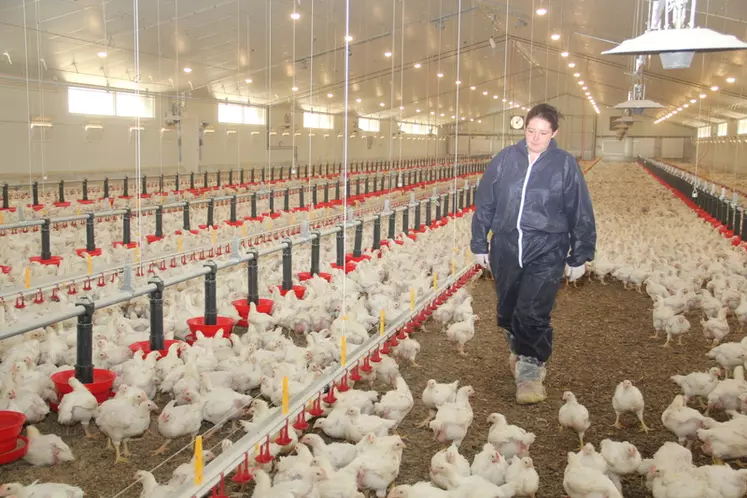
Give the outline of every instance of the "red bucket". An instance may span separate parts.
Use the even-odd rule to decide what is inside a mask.
[[[205,316],[201,316],[188,319],[187,324],[193,336],[196,336],[196,331],[201,331],[205,337],[214,337],[220,329],[223,329],[223,337],[229,337],[231,333],[235,322],[231,317],[217,316],[215,325],[205,325]]]
[[[304,295],[305,295],[306,287],[298,285],[292,285],[292,289],[295,294],[297,299],[303,299]],[[281,296],[285,296],[289,291],[282,288],[282,284],[275,287],[277,287],[280,291]]]
[[[28,450],[28,439],[23,436],[18,436],[10,450],[6,452],[0,452],[0,465],[11,463],[25,457]]]
[[[311,272],[300,272],[298,275],[299,281],[304,281],[309,280],[313,277],[312,276]],[[317,274],[319,277],[324,279],[328,282],[330,282],[332,278],[332,274],[326,273],[321,272]]]
[[[134,353],[138,351],[143,351],[146,356],[151,352],[150,341],[139,341],[141,342],[136,342],[129,345],[129,349]],[[159,359],[167,355],[169,350],[170,346],[174,344],[180,343],[183,341],[175,340],[164,340],[164,349],[159,351],[160,354]],[[181,350],[177,349],[177,354],[180,355],[180,351]]]
[[[0,455],[11,451],[16,448],[18,438],[21,432],[26,419],[25,414],[13,411],[4,411],[0,411]]]
[[[100,404],[110,398],[112,386],[116,376],[114,372],[103,369],[94,369],[93,374],[93,383],[89,384],[84,384],[88,390],[92,393]],[[58,403],[62,401],[64,395],[73,391],[72,387],[68,384],[68,380],[75,375],[74,368],[53,374],[51,378],[55,385],[58,398]],[[50,403],[50,408],[56,411],[58,404],[54,404]]]
[[[242,319],[238,321],[236,325],[240,327],[247,327],[248,325],[247,319],[250,309],[250,305],[246,299],[240,299],[232,302],[232,304]],[[257,312],[271,315],[274,304],[274,300],[259,298],[257,305]]]

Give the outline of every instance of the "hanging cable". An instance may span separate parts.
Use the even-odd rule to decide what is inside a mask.
[[[348,132],[349,112],[349,87],[350,81],[348,52],[350,44],[349,32],[350,18],[350,0],[346,0],[345,25],[345,73],[344,96],[344,116],[343,121],[344,125],[343,152],[343,178],[342,182],[343,190],[343,222],[342,226],[343,234],[343,254],[347,256],[348,238],[348,229],[347,225],[348,221],[347,204],[349,192],[347,187],[348,169],[348,146],[349,136]],[[342,291],[342,313],[347,315],[347,278],[343,278]],[[342,324],[343,330],[342,335],[346,337],[346,320],[342,320]],[[346,274],[347,261],[343,257],[343,274]]]
[[[314,43],[315,39],[314,34],[314,0],[311,0],[311,12],[310,35],[310,53],[309,90],[309,109],[313,111],[313,104],[314,86],[313,77]],[[312,162],[312,139],[311,132],[308,133],[308,148],[307,171],[309,173],[308,167]],[[308,174],[307,183],[310,190],[312,187],[312,175]],[[312,216],[312,208],[310,207],[308,211],[308,221],[311,222]],[[344,56],[347,57],[347,52]],[[346,35],[346,41],[348,38]]]
[[[29,180],[29,196],[31,197],[31,191],[33,182],[32,169],[33,171],[32,165],[33,161],[32,156],[32,139],[30,91],[29,66],[28,41],[27,28],[26,2],[24,0],[22,4],[24,24],[23,28],[24,36],[25,68],[26,99],[27,109],[27,126],[28,148],[27,152],[28,156]]]
[[[144,247],[140,238],[142,236],[141,187],[141,146],[140,113],[138,112],[136,117],[135,152],[136,199],[137,213],[138,211],[137,222],[138,243],[139,247]],[[140,77],[139,36],[139,11],[138,0],[133,0],[133,31],[135,78],[135,93],[137,101],[140,102]],[[178,23],[178,9],[175,19]],[[175,0],[175,9],[178,4],[178,0]],[[103,23],[106,24],[106,18]]]

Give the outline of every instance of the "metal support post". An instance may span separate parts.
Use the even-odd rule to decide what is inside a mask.
[[[248,291],[247,302],[257,304],[259,303],[258,280],[258,251],[255,249],[251,249],[247,252],[253,256],[248,262]]]
[[[216,286],[217,264],[213,261],[209,261],[204,264],[212,271],[205,275],[205,308],[204,325],[216,325],[217,321],[217,299]]]
[[[94,213],[88,213],[86,220],[86,251],[91,252],[96,250],[95,240],[94,225]]]
[[[164,338],[164,321],[163,296],[164,284],[162,279],[157,276],[152,276],[147,283],[156,285],[156,289],[149,294],[150,314],[150,347],[151,351],[161,351],[165,349]]]
[[[289,291],[293,289],[292,273],[292,242],[290,238],[287,238],[282,241],[286,244],[282,251],[282,290]]]

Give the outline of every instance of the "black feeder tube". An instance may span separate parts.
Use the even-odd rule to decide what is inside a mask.
[[[190,172],[190,189],[193,190],[195,189],[195,176],[194,172]]]
[[[354,244],[353,257],[357,258],[361,257],[362,253],[363,224],[363,222],[360,222],[355,229]]]
[[[374,220],[373,238],[373,242],[372,249],[376,250],[380,249],[381,235],[381,215],[376,215],[376,217]]]
[[[244,170],[243,168],[239,170],[239,184],[243,185],[244,183],[245,176],[244,174]]]
[[[58,202],[63,203],[65,202],[64,184],[64,180],[60,180],[59,183],[58,198]]]
[[[435,212],[435,220],[438,221],[441,219],[441,197],[440,195],[436,201]]]
[[[3,209],[9,209],[9,187],[8,183],[4,183],[3,186],[2,190],[3,200]]]
[[[325,182],[324,189],[324,203],[328,203],[329,201],[329,182]]]
[[[466,189],[466,203],[465,207],[469,207],[473,204],[471,203],[472,195],[472,187],[468,187],[470,188]]]
[[[367,194],[371,193],[370,192],[370,185],[369,178],[368,175],[365,179],[364,189],[364,193]]]
[[[257,202],[256,193],[252,193],[251,195],[250,208],[250,217],[255,218],[257,217]]]
[[[407,235],[409,228],[409,215],[410,207],[408,204],[403,211],[402,220],[403,225],[402,228],[402,232]]]
[[[178,172],[177,171],[175,178],[175,183],[174,190],[176,191],[180,191],[181,189],[180,180],[180,176]]]
[[[44,218],[43,223],[41,229],[41,260],[47,261],[51,259],[50,226],[50,218]]]
[[[305,206],[304,193],[305,189],[302,185],[299,189],[299,205],[302,210]]]
[[[123,221],[123,244],[127,245],[131,243],[131,208],[126,208],[122,219]]]
[[[740,236],[741,239],[742,226],[743,208],[740,207],[736,207],[735,210],[734,223],[734,227],[733,232],[735,236]]]
[[[450,194],[446,193],[448,194],[444,194],[443,198],[444,206],[443,211],[443,215],[444,217],[448,216],[449,212],[449,204]]]
[[[162,193],[164,192],[164,176],[162,173],[159,177],[159,192]],[[178,191],[178,188],[177,189]]]
[[[461,210],[465,207],[464,203],[465,197],[465,193],[464,189],[460,189],[458,193],[459,203],[459,210]]]
[[[209,200],[207,210],[207,223],[206,223],[208,228],[212,227],[214,223],[214,198],[211,197]]]
[[[219,187],[221,186],[221,170],[218,170],[216,174],[216,186]]]
[[[164,284],[162,279],[157,276],[152,276],[147,283],[156,285],[156,289],[149,294],[150,314],[150,347],[151,351],[161,351],[165,349],[164,338],[163,296]]]
[[[431,200],[429,199],[424,200],[426,208],[425,215],[425,225],[430,227],[431,225]]]
[[[88,213],[86,219],[86,251],[91,252],[96,250],[95,240],[94,225],[94,213]]]
[[[312,201],[312,206],[316,206],[317,202],[317,187],[316,185],[312,185],[311,187]]]
[[[288,211],[290,210],[289,205],[289,188],[286,188],[284,191],[283,210],[287,212]]]
[[[123,196],[125,197],[129,197],[129,180],[127,176],[126,175],[123,181]]]
[[[361,186],[360,183],[360,177],[357,177],[356,180],[356,196],[360,195]]]
[[[397,212],[393,211],[389,214],[388,227],[388,238],[390,239],[394,239],[395,237],[396,223],[396,213]]]
[[[254,183],[255,181],[255,170],[253,167],[250,171],[250,183]]]
[[[292,241],[288,238],[283,241],[286,245],[282,251],[282,290],[289,291],[293,289],[292,273]]]
[[[37,205],[39,204],[38,189],[38,182],[34,181],[32,185],[32,203],[33,205]]]
[[[414,215],[415,223],[414,229],[417,231],[421,230],[420,229],[421,221],[421,209],[422,205],[420,201],[418,201],[416,206],[414,206],[415,212],[415,217]]]
[[[183,229],[187,231],[191,230],[190,223],[190,203],[189,201],[185,201],[185,205],[183,207]]]
[[[726,224],[727,228],[729,231],[733,231],[733,227],[734,213],[733,207],[731,203],[727,203],[727,213]]]
[[[745,223],[744,214],[744,208],[740,208],[740,214],[741,212],[740,221],[740,234],[739,234],[742,241],[747,241],[747,223]]]
[[[320,243],[321,237],[319,232],[312,232],[311,249],[311,267],[310,271],[312,275],[318,275],[320,271]]]
[[[203,188],[207,188],[208,186],[208,173],[209,172],[205,171],[203,177]]]
[[[257,250],[252,249],[247,252],[253,256],[248,262],[248,289],[247,302],[257,304],[259,303],[258,282],[258,259],[259,255]]]
[[[141,178],[141,194],[147,194],[147,175],[143,175]]]
[[[205,275],[205,308],[204,325],[216,325],[217,321],[217,304],[216,283],[217,267],[216,263],[212,261],[209,261],[204,265],[210,268],[210,273]]]
[[[229,170],[229,174],[228,181],[229,186],[232,186],[233,184],[233,170]]]
[[[272,167],[270,169],[270,181],[274,181],[275,177],[275,169],[276,168]]]
[[[95,310],[93,301],[84,296],[79,299],[75,305],[85,307],[84,313],[78,317],[77,326],[77,337],[75,374],[75,378],[84,384],[89,384],[93,383],[93,379],[94,368],[92,360],[93,352],[93,315]]]
[[[87,201],[88,199],[88,182],[86,178],[84,178],[82,182],[82,200]]]
[[[336,234],[336,264],[341,268],[343,268],[345,264],[344,241],[344,234],[345,226],[340,224],[340,230]]]
[[[163,207],[160,205],[156,207],[155,218],[155,233],[156,237],[161,238],[163,237]]]
[[[335,188],[335,198],[336,200],[340,200],[340,182],[339,179],[336,183]]]
[[[236,221],[237,209],[237,199],[236,195],[232,195],[230,202],[230,219],[231,223],[235,223],[237,220]]]
[[[275,201],[274,191],[270,190],[268,194],[269,198],[269,207],[270,213],[273,213],[274,215],[274,199]]]
[[[266,180],[266,171],[263,167],[263,169],[261,169],[261,182],[265,182]]]

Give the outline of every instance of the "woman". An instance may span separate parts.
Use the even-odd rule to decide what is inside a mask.
[[[545,366],[552,352],[552,331],[550,315],[564,270],[569,281],[575,281],[585,274],[585,262],[594,259],[596,239],[595,220],[590,196],[581,171],[575,159],[568,153],[558,147],[554,139],[558,131],[559,112],[552,106],[542,103],[532,108],[526,116],[525,138],[501,151],[490,163],[479,184],[475,198],[476,211],[473,217],[471,249],[480,265],[492,268],[498,297],[498,325],[505,330],[511,352],[509,364],[516,381],[516,399],[519,404],[537,403],[547,398],[544,386]],[[493,234],[488,248],[487,234],[490,229]]]

